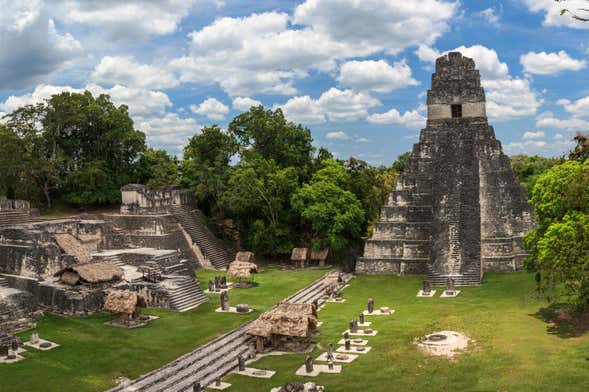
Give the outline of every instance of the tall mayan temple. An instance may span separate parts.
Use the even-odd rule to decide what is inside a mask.
[[[366,241],[363,257],[358,260],[356,267],[358,273],[424,274],[432,284],[444,284],[450,276],[459,285],[480,284],[484,271],[511,271],[521,268],[521,261],[526,255],[522,242],[523,235],[533,226],[532,208],[527,202],[526,193],[511,168],[509,159],[502,151],[501,144],[495,137],[493,128],[487,122],[484,91],[480,83],[480,76],[473,60],[455,51],[437,59],[435,72],[432,76],[432,85],[427,96],[428,116],[426,128],[421,130],[419,143],[415,144],[403,174],[399,178],[395,189],[390,193],[387,204],[382,207],[379,221],[374,225],[372,237]]]

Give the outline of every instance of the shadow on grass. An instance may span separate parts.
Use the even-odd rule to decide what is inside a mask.
[[[589,312],[578,313],[573,311],[568,304],[552,304],[547,307],[541,308],[534,314],[530,315],[549,324],[547,327],[547,332],[555,335],[561,338],[569,338],[578,337],[589,331]]]

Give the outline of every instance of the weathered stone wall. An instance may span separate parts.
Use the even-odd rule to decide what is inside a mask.
[[[167,186],[160,187],[156,189],[148,189],[145,185],[139,184],[128,184],[121,189],[122,197],[121,214],[157,214],[166,213],[171,206],[186,204],[190,204],[192,200],[191,194],[177,185]]]
[[[200,266],[196,256],[177,222],[171,214],[162,214],[160,215],[105,215],[104,218],[113,223],[116,229],[107,233],[105,241],[109,249],[115,249],[145,247],[160,249],[167,249],[179,251],[179,258],[189,260],[189,267],[192,274]]]
[[[47,279],[63,268],[76,262],[73,256],[65,254],[56,243],[54,235],[58,233],[68,233],[74,236],[90,236],[98,239],[89,244],[90,249],[103,246],[101,239],[104,232],[109,230],[104,221],[72,219],[50,221],[27,224],[0,229],[0,273],[14,274],[34,278]]]
[[[28,292],[10,288],[0,288],[0,331],[11,333],[34,327],[37,320],[41,314],[38,310],[38,304],[35,296]]]

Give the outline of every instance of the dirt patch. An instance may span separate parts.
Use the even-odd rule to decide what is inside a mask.
[[[441,332],[436,332],[417,340],[416,343],[420,350],[429,355],[438,356],[442,356],[452,358],[465,350],[468,346],[470,339],[466,336],[460,333],[453,331],[439,331]]]

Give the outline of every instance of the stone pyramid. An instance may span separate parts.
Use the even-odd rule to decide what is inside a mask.
[[[435,72],[432,76],[432,86],[427,95],[428,118],[426,128],[421,130],[419,143],[415,144],[405,169],[390,194],[386,205],[382,207],[379,221],[374,225],[372,237],[365,242],[364,256],[357,261],[356,273],[425,274],[433,285],[443,285],[450,276],[459,285],[480,284],[484,271],[511,271],[520,269],[526,253],[522,244],[523,235],[533,226],[533,211],[527,200],[527,195],[511,168],[509,159],[502,151],[501,144],[495,137],[493,128],[487,122],[484,91],[480,83],[480,76],[473,60],[455,51],[437,59]]]

